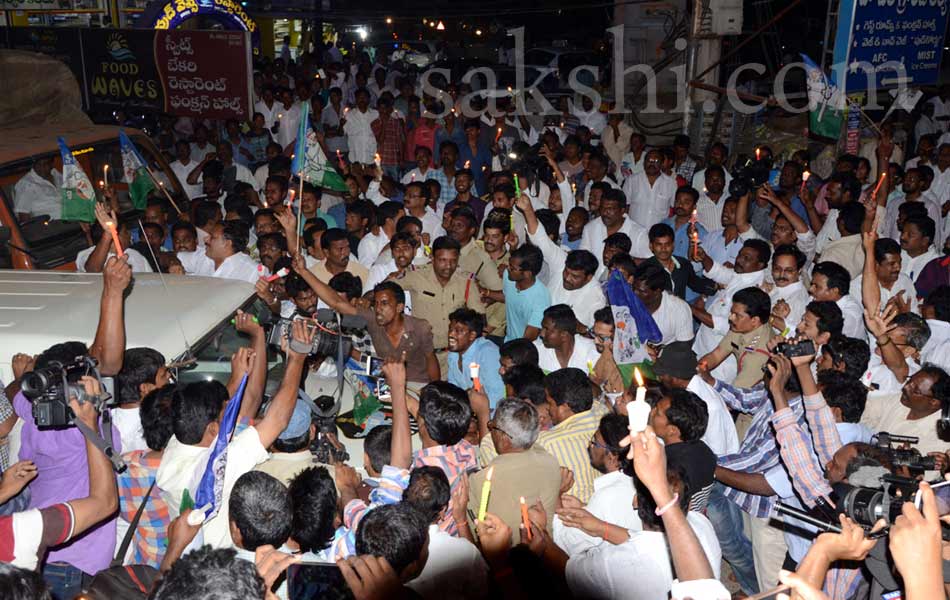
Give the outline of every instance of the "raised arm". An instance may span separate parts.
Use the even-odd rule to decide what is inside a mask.
[[[294,351],[288,341],[284,341],[282,345],[287,357],[287,361],[283,379],[279,389],[269,406],[265,415],[255,426],[261,443],[265,448],[269,447],[286,427],[296,404],[303,369],[307,354]],[[294,320],[292,328],[292,338],[299,343],[311,344],[316,330],[310,328],[304,320]]]
[[[748,231],[751,227],[749,216],[749,204],[751,201],[751,192],[739,197],[736,206],[736,213],[735,218],[737,229],[740,234]],[[762,194],[764,189],[758,193]]]
[[[336,291],[318,279],[306,266],[306,262],[302,254],[296,254],[293,258],[292,266],[294,270],[315,292],[320,300],[322,300],[330,308],[339,313],[349,315],[354,315],[358,312],[357,308],[339,296]]]
[[[101,298],[99,319],[95,337],[89,349],[90,355],[98,360],[100,373],[104,376],[114,376],[119,372],[123,363],[126,340],[124,325],[124,293],[131,280],[132,272],[126,256],[121,258],[111,257],[103,269],[103,290]]]
[[[382,372],[391,389],[392,397],[392,432],[390,465],[402,469],[410,469],[412,462],[411,435],[409,419],[409,414],[406,397],[406,373],[404,361],[386,361],[382,368]]]
[[[766,184],[763,189],[766,197],[769,201],[779,212],[783,216],[788,220],[798,235],[806,234],[809,230],[808,224],[791,208],[791,205],[781,201],[777,196],[770,186]]]
[[[896,327],[891,324],[899,313],[898,306],[891,304],[885,308],[883,314],[866,308],[864,312],[865,322],[870,333],[874,335],[884,363],[894,375],[898,382],[903,383],[909,375],[909,367],[901,351],[888,334]]]
[[[230,382],[228,391],[233,395],[240,381],[240,376],[246,371],[249,375],[238,419],[244,418],[253,419],[257,414],[263,399],[267,375],[267,359],[266,338],[263,327],[257,323],[252,315],[239,310],[235,316],[235,326],[237,330],[250,336],[251,342],[250,348],[241,350],[245,350],[249,356],[240,363],[243,367],[237,377],[237,384],[232,391]],[[235,378],[235,369],[232,368],[232,382]]]

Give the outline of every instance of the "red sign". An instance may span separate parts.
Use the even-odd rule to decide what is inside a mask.
[[[212,31],[156,30],[154,41],[154,52],[156,64],[164,91],[164,111],[170,114],[215,119],[249,119],[253,112],[251,107],[252,79],[250,34],[240,31]]]

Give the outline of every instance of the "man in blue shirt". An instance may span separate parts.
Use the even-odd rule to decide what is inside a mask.
[[[524,245],[511,252],[507,270],[503,279],[503,293],[491,292],[485,295],[489,301],[504,301],[506,309],[506,342],[519,338],[524,338],[533,342],[539,335],[544,312],[551,304],[550,292],[537,278],[543,264],[543,256],[540,249],[533,245]]]
[[[475,387],[470,368],[472,364],[478,365],[478,376],[482,389],[488,397],[492,411],[498,401],[504,397],[505,387],[499,373],[500,359],[498,346],[482,335],[485,324],[485,316],[471,309],[463,307],[455,310],[449,315],[448,352],[447,362],[448,368],[448,382],[465,390]]]
[[[691,219],[694,215],[699,197],[698,191],[689,186],[682,186],[676,192],[673,205],[674,216],[665,219],[662,223],[669,225],[674,230],[674,243],[673,252],[674,256],[692,258],[689,229]],[[697,220],[694,224],[700,240],[704,240],[707,235],[707,229]],[[691,290],[687,290],[685,298],[686,302],[692,302],[699,295]],[[688,263],[690,267],[695,269],[695,265]]]

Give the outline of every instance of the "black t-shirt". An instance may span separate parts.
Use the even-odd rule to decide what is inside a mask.
[[[715,480],[714,474],[717,463],[717,457],[708,446],[700,440],[677,443],[665,446],[668,463],[680,465],[685,470],[690,497],[689,510],[704,511],[711,488]]]

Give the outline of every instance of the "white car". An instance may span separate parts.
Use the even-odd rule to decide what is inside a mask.
[[[253,285],[242,281],[205,277],[164,275],[164,286],[159,274],[135,274],[125,305],[126,348],[149,347],[161,352],[170,364],[193,358],[193,366],[172,370],[180,383],[215,379],[226,385],[230,375],[230,358],[237,349],[248,344],[248,340],[236,331],[231,322],[237,309],[260,314],[254,305],[257,301]],[[74,340],[90,344],[95,336],[102,290],[102,275],[56,271],[0,270],[0,327],[4,343],[0,358],[0,377],[5,383],[13,380],[11,361],[15,353],[38,354],[55,344]],[[268,347],[268,380],[266,394],[274,395],[280,384],[284,366],[282,355]],[[314,398],[324,394],[337,396],[336,378],[321,378],[312,372],[305,383],[306,391]],[[350,464],[362,472],[363,441],[337,434],[350,456]],[[353,409],[353,390],[347,382],[343,385],[340,414]],[[413,436],[413,448],[420,448],[419,436]]]

